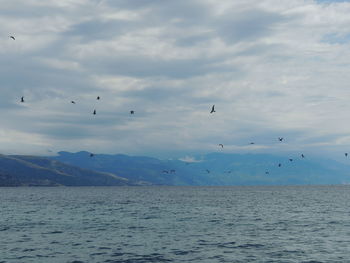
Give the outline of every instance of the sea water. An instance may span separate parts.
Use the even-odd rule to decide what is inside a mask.
[[[86,262],[211,262],[350,262],[350,186],[275,186],[273,187],[86,187],[30,188],[0,188],[0,262],[18,263],[63,262],[71,263]]]

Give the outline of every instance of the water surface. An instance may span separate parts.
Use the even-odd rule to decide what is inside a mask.
[[[350,186],[309,186],[291,187],[275,186],[273,187],[118,187],[0,188],[0,263],[81,262],[200,262],[349,262],[350,234]]]

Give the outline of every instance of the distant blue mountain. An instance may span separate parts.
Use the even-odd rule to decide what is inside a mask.
[[[54,160],[43,157],[18,155],[14,156],[4,155],[0,155],[0,186],[119,186],[142,185],[146,185],[149,183],[142,182],[138,182],[117,176],[111,173],[94,171],[70,165]]]
[[[346,184],[350,183],[350,166],[332,160],[322,159],[294,158],[292,162],[287,158],[289,157],[265,154],[233,154],[213,153],[194,157],[199,162],[186,162],[178,160],[160,160],[155,158],[135,156],[130,156],[119,154],[114,155],[102,154],[96,154],[92,158],[88,152],[79,152],[75,153],[63,152],[59,152],[57,156],[51,158],[64,163],[92,170],[111,173],[135,181],[141,181],[159,185],[293,185],[316,184]],[[281,167],[277,166],[281,163]]]

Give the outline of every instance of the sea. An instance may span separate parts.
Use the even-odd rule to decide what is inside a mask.
[[[6,263],[77,263],[88,262],[121,263],[176,262],[231,262],[306,262],[310,263],[325,262],[350,262],[350,186],[281,186],[187,187],[169,187],[165,186],[143,187],[36,187],[0,188],[0,263]]]

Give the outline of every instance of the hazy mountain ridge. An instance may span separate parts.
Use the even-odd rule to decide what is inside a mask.
[[[238,154],[213,153],[194,157],[200,161],[190,163],[177,160],[161,160],[154,158],[137,156],[97,154],[90,158],[89,152],[68,153],[70,152],[60,152],[53,159],[72,165],[94,170],[113,173],[132,180],[141,181],[146,181],[153,184],[168,185],[277,185],[300,184],[346,184],[350,183],[350,166],[333,160],[302,158],[298,157],[294,158],[292,162],[285,156],[281,156],[266,154],[246,154],[242,155]],[[277,167],[280,162],[282,167]],[[171,173],[170,170],[176,171]]]
[[[33,156],[25,156],[15,155],[11,156],[5,155],[0,155],[0,186],[108,186],[141,185],[146,183],[133,181],[126,178],[120,177],[112,173],[93,171],[86,169],[69,165],[49,158]]]

